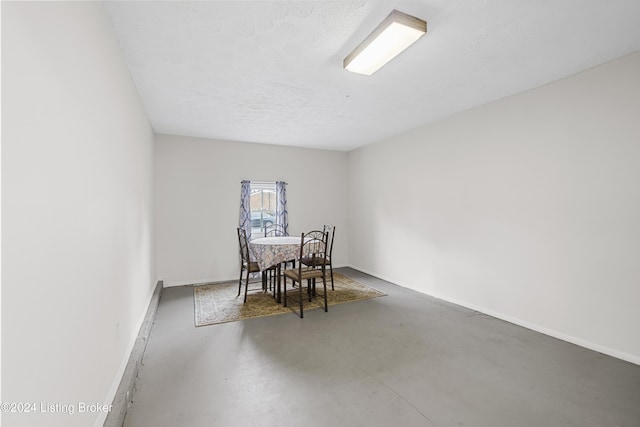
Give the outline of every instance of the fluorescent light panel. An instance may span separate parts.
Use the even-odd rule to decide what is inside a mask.
[[[343,62],[344,68],[352,72],[367,75],[372,74],[420,38],[426,31],[426,22],[420,19],[396,10],[393,10],[369,36],[345,58]]]

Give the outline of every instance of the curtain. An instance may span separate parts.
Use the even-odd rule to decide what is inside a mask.
[[[241,192],[240,210],[239,219],[239,227],[245,230],[248,242],[251,240],[251,222],[250,199],[250,192],[251,190],[250,181],[242,181]]]
[[[288,215],[286,193],[286,188],[287,182],[277,181],[276,184],[276,224],[281,225],[284,231],[284,235],[289,235],[288,224]]]

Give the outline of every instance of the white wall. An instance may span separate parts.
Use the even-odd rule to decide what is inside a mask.
[[[2,2],[2,294],[2,389],[4,402],[36,402],[37,414],[2,414],[2,422],[12,426],[101,426],[106,414],[78,413],[78,402],[110,405],[156,284],[153,261],[152,182],[153,133],[100,2]],[[40,403],[73,407],[76,413],[41,413]]]
[[[640,52],[560,81],[459,114],[450,118],[349,153],[350,217],[349,261],[352,266],[410,288],[449,300],[547,333],[640,364],[640,309],[640,88]]]
[[[244,179],[259,181],[286,180],[290,234],[295,235],[330,223],[336,225],[333,266],[347,265],[347,153],[343,152],[251,144],[176,136],[158,135],[156,139],[155,158],[155,210],[158,277],[167,286],[237,279],[239,272],[239,259],[237,233],[240,197],[240,182]]]

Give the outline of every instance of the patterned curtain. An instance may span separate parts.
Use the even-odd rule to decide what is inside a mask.
[[[285,235],[289,235],[288,224],[288,212],[287,207],[286,188],[287,182],[277,181],[276,184],[276,224],[282,225]]]
[[[250,190],[251,192],[250,181],[242,181],[241,192],[240,210],[239,217],[239,227],[245,230],[248,242],[251,240],[251,223],[250,200]]]

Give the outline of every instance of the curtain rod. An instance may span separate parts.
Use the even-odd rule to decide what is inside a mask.
[[[282,181],[261,181],[253,180],[255,181],[247,180],[242,180],[241,183],[247,182],[251,183],[260,184],[268,184],[280,182],[284,182]],[[286,185],[288,185],[287,181],[283,183]]]

